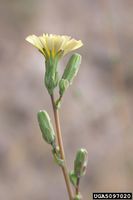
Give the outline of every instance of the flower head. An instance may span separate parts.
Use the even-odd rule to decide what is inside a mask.
[[[64,56],[66,54],[76,49],[80,48],[83,44],[81,40],[76,40],[71,38],[71,37],[64,35],[58,35],[48,34],[44,34],[41,36],[31,35],[26,38],[26,42],[27,41],[37,48],[45,57],[47,59],[49,59],[52,55],[52,58],[55,58],[57,54],[58,55]]]

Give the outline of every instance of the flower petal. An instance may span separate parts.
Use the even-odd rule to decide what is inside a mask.
[[[78,41],[74,39],[71,39],[67,44],[65,48],[65,50],[64,55],[72,51],[81,47],[82,45],[83,47],[83,42],[82,44],[81,40]]]
[[[77,41],[79,40],[71,39],[71,37],[70,36],[62,35],[44,34],[43,35],[38,37],[35,35],[31,35],[26,38],[26,40],[38,49],[45,57],[47,59],[49,58],[51,53],[53,58],[58,54],[58,52],[62,51],[64,52],[63,56],[64,55],[76,49],[80,48],[83,44],[81,40]]]
[[[43,46],[41,42],[40,41],[39,37],[38,37],[34,35],[31,35],[27,37],[26,40],[27,41],[30,43],[43,53]]]

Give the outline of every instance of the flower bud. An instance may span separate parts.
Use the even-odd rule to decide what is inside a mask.
[[[45,85],[50,95],[54,92],[53,91],[57,85],[58,83],[59,78],[58,75],[57,66],[58,62],[58,58],[53,59],[52,56],[47,60],[45,62],[46,67],[45,76]]]
[[[86,170],[88,159],[88,153],[85,149],[81,149],[79,150],[78,150],[75,161],[74,162],[74,173],[78,176],[76,177],[80,177],[84,175]]]
[[[37,116],[38,118],[39,125],[42,133],[42,135],[44,139],[47,143],[52,145],[53,144],[55,143],[55,135],[54,130],[49,117],[48,113],[45,111],[39,111]]]
[[[65,69],[63,74],[62,79],[67,79],[70,85],[71,83],[72,85],[72,82],[77,73],[79,69],[79,67],[81,63],[81,55],[76,53],[72,55]]]
[[[79,194],[75,196],[74,199],[75,200],[81,200],[82,198],[81,194]]]
[[[59,90],[60,96],[62,96],[69,86],[69,83],[67,79],[61,79],[59,83]]]

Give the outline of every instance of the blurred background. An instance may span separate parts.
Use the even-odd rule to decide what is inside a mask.
[[[44,33],[66,34],[83,41],[84,46],[76,52],[82,54],[83,60],[80,70],[73,84],[66,93],[62,104],[62,108],[60,112],[64,144],[69,168],[72,169],[74,157],[78,148],[84,147],[88,150],[89,156],[88,166],[86,175],[81,181],[81,190],[85,200],[90,199],[91,192],[129,192],[133,191],[133,123],[132,119],[133,115],[133,57],[132,53],[133,43],[133,1],[129,0],[85,0],[79,1],[75,0],[71,1],[59,0],[0,0],[0,200],[47,200],[60,199],[67,200],[68,198],[62,174],[60,169],[53,161],[50,148],[42,139],[35,114],[41,109],[46,109],[49,113],[52,120],[54,123],[50,99],[48,94],[43,85],[44,63],[44,59],[38,51],[25,41],[25,37],[31,34],[35,34],[40,35]],[[62,70],[71,55],[67,55],[60,63]]]

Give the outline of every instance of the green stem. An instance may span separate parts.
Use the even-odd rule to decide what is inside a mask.
[[[63,144],[61,131],[60,122],[58,109],[57,109],[55,104],[54,95],[51,95],[51,99],[53,108],[55,123],[57,135],[57,138],[60,151],[61,157],[61,159],[65,160],[64,161],[64,165],[61,167],[63,172],[64,177],[67,189],[69,197],[69,200],[73,200],[73,195],[70,183],[68,172],[67,166],[66,162],[64,149]]]
[[[80,194],[79,193],[79,186],[80,178],[78,178],[77,181],[77,185],[75,191],[76,195]]]

